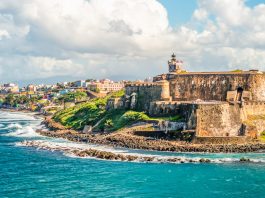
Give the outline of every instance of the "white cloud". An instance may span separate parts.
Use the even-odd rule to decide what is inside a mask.
[[[117,57],[123,57],[128,60],[133,61],[140,57],[159,56],[160,52],[168,49],[165,45],[171,44],[169,35],[170,29],[165,8],[155,0],[137,0],[133,1],[127,0],[92,0],[88,1],[84,0],[65,0],[11,0],[2,0],[0,7],[0,26],[6,27],[11,37],[10,41],[0,43],[0,50],[7,55],[4,58],[8,59],[12,57],[17,59],[17,66],[12,67],[13,70],[20,71],[24,70],[28,74],[20,76],[20,78],[35,78],[37,73],[44,77],[72,74],[78,75],[82,74],[98,76],[109,74],[118,75],[120,71],[125,71],[122,67],[126,67],[117,62]],[[60,60],[68,60],[67,65],[64,61],[61,67],[51,64],[55,61],[61,64]],[[103,56],[105,65],[94,64],[97,62],[102,62]],[[78,73],[74,72],[78,63]],[[68,70],[73,72],[65,74]],[[89,53],[89,57],[84,55]],[[9,68],[11,64],[6,64]]]
[[[166,9],[156,0],[74,0],[17,0],[1,0],[0,9],[0,51],[2,55],[0,59],[1,79],[5,80],[20,79],[32,79],[40,77],[51,77],[72,75],[78,77],[115,77],[119,76],[141,78],[167,71],[166,61],[171,53],[175,51],[179,57],[183,58],[189,70],[223,70],[237,68],[247,69],[254,68],[264,69],[265,62],[264,58],[265,46],[265,5],[261,4],[251,8],[246,6],[244,0],[198,0],[198,8],[194,11],[191,22],[174,29],[169,24]]]
[[[10,38],[10,37],[9,33],[5,30],[1,30],[0,28],[0,40],[2,40],[4,38]]]
[[[187,41],[192,35],[192,43],[196,51],[196,55],[194,59],[188,58],[190,65],[204,65],[198,68],[200,70],[205,68],[209,70],[224,70],[236,68],[244,69],[257,68],[261,70],[265,70],[265,60],[264,56],[265,48],[265,5],[263,4],[258,5],[253,8],[247,7],[244,0],[198,0],[199,7],[193,12],[193,21],[185,27],[186,30],[184,35]],[[188,42],[186,46],[190,43]]]
[[[59,76],[70,75],[78,76],[82,75],[83,70],[84,66],[81,65],[73,62],[73,61],[69,59],[63,60],[59,60],[54,58],[44,57],[28,57],[29,67],[32,68],[34,72],[38,75],[43,78],[52,76],[55,74]]]
[[[193,14],[193,17],[197,20],[202,21],[206,19],[207,19],[208,15],[207,11],[204,9],[196,9]]]

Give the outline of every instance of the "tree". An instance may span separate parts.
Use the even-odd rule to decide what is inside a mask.
[[[15,103],[18,104],[25,104],[29,102],[29,98],[27,96],[23,95],[21,96],[17,96],[15,99]]]
[[[86,82],[91,82],[95,81],[95,79],[87,79]]]
[[[34,103],[35,103],[39,100],[38,99],[36,96],[32,96],[31,98],[30,96],[29,102]]]
[[[79,101],[86,98],[87,96],[88,95],[84,92],[77,91],[79,92],[74,92],[68,93],[58,98],[59,101],[64,102],[72,102]]]
[[[4,102],[4,104],[12,106],[16,105],[15,104],[15,98],[14,94],[8,94],[5,99]]]
[[[75,100],[81,100],[86,98],[87,96],[88,95],[84,92],[76,92],[74,95]]]

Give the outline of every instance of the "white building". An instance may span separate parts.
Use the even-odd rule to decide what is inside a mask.
[[[102,93],[107,93],[111,92],[118,91],[124,88],[124,83],[122,82],[115,82],[108,79],[102,79],[102,80],[94,82],[89,83],[87,86],[90,90],[95,91]]]

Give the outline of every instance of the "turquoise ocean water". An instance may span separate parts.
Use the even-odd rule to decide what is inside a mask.
[[[18,146],[18,142],[25,140],[40,139],[52,144],[56,143],[66,145],[84,146],[78,144],[72,143],[59,139],[52,139],[39,136],[33,131],[40,125],[40,120],[26,114],[20,113],[0,112],[0,197],[10,197],[14,198],[25,197],[35,198],[44,197],[148,197],[235,197],[257,198],[265,196],[265,154],[187,154],[169,153],[151,152],[136,150],[124,150],[113,149],[113,152],[128,152],[138,154],[159,155],[164,156],[203,157],[215,159],[226,159],[226,163],[198,164],[137,163],[135,162],[117,162],[101,160],[76,158],[60,152],[54,152],[33,148]],[[241,163],[235,162],[243,156],[253,159],[257,163]],[[112,148],[102,148],[109,150]]]

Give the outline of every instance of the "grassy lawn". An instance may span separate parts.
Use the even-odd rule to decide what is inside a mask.
[[[150,117],[146,114],[144,112],[130,111],[132,110],[127,111],[123,110],[112,110],[107,113],[105,117],[95,130],[102,130],[105,128],[106,128],[110,131],[114,131],[126,127],[124,126],[129,126],[133,124],[134,123],[142,121],[160,121],[164,120],[175,121],[179,120],[182,118],[180,116],[166,117]]]

